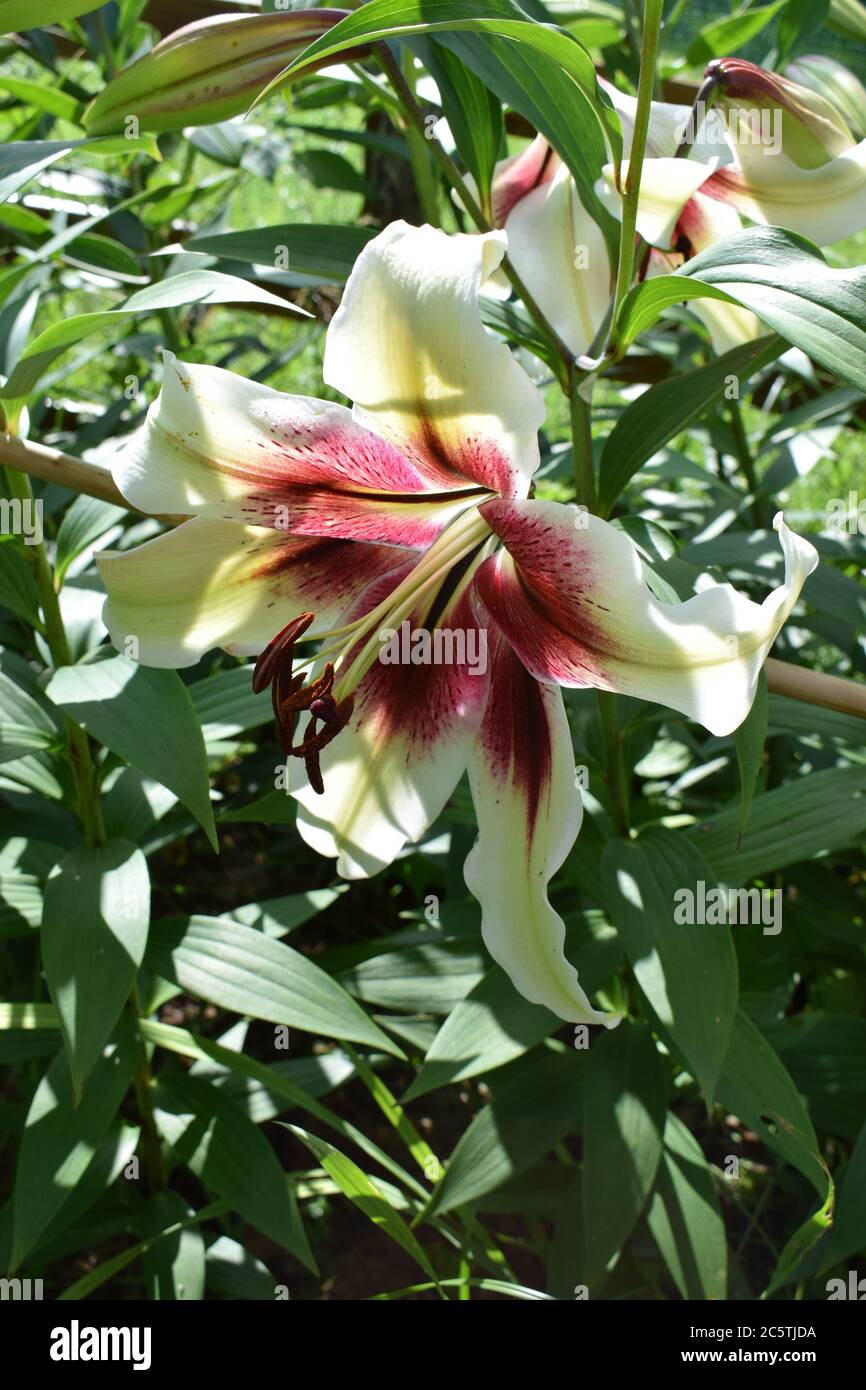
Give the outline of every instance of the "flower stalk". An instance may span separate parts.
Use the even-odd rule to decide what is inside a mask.
[[[104,843],[105,837],[96,772],[85,730],[64,715],[64,733],[76,791],[76,809],[86,843],[91,847]],[[43,616],[43,633],[55,669],[73,663],[50,563],[46,551],[44,541],[40,540],[37,544],[25,546],[25,553],[32,571]],[[25,474],[13,469],[7,473],[9,489],[13,496],[32,508],[33,494],[29,479]]]
[[[634,269],[637,216],[642,167],[648,133],[662,20],[663,0],[646,0],[644,12],[641,45],[641,60],[636,114],[631,150],[623,185],[623,208],[612,325],[615,325],[619,309],[631,285]]]

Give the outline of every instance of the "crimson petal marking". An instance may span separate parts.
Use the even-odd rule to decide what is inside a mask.
[[[183,364],[167,353],[163,388],[141,428],[116,458],[111,471],[120,490],[132,504],[143,511],[193,515],[273,527],[288,533],[365,540],[418,547],[429,545],[447,522],[471,500],[458,495],[428,496],[428,483],[416,466],[393,446],[357,422],[348,407],[304,397],[288,396],[215,367]],[[463,479],[452,479],[453,487],[466,489]]]
[[[496,163],[491,188],[491,207],[494,225],[502,228],[515,205],[535,188],[549,181],[555,174],[559,165],[559,158],[544,136],[539,134],[522,151]]]
[[[571,739],[560,690],[540,684],[529,674],[503,638],[495,637],[489,696],[479,739],[468,767],[480,834],[465,863],[466,884],[482,906],[482,934],[487,948],[525,998],[548,1009],[566,1021],[614,1026],[620,1017],[593,1009],[564,953],[565,925],[547,900],[548,881],[564,861],[580,829],[583,808],[576,782]]]
[[[318,852],[338,859],[338,872],[346,878],[367,877],[393,861],[407,842],[417,842],[440,813],[464,771],[480,725],[489,679],[486,668],[473,675],[469,664],[391,665],[377,661],[357,687],[352,721],[321,754],[324,793],[318,796],[300,777],[302,770],[290,764],[290,775],[298,779],[292,789],[299,803],[298,827],[303,838]],[[455,632],[477,629],[479,620],[465,590],[442,614],[440,625]],[[347,617],[356,617],[361,606],[368,612],[394,585],[395,575],[376,583]]]
[[[417,228],[396,221],[369,243],[358,257],[338,311],[329,327],[323,371],[325,381],[355,402],[355,416],[395,445],[436,490],[472,483],[505,496],[525,496],[539,460],[537,432],[545,416],[541,395],[506,346],[485,331],[478,306],[479,289],[501,263],[506,245],[505,234],[449,235],[428,226]]]
[[[587,513],[552,502],[496,500],[478,509],[507,548],[481,565],[476,581],[481,599],[528,669],[539,679],[569,686],[609,689],[668,706],[705,725],[713,734],[729,734],[742,722],[751,706],[761,665],[818,559],[813,546],[787,529],[779,513],[775,522],[785,558],[785,580],[759,605],[727,584],[715,585],[678,604],[661,604],[646,586],[638,551],[622,531]]]
[[[311,632],[328,630],[362,588],[396,566],[404,565],[411,552],[395,547],[358,544],[345,540],[296,539],[265,528],[247,527],[232,522],[195,518],[129,552],[99,554],[97,562],[108,597],[103,617],[114,644],[122,652],[130,636],[137,638],[139,659],[147,665],[181,668],[195,664],[204,652],[220,645],[238,655],[257,655],[288,619],[306,609],[317,614]]]

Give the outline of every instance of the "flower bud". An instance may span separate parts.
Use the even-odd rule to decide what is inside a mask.
[[[724,111],[729,121],[728,140],[741,166],[757,151],[764,154],[780,153],[801,169],[819,168],[852,147],[854,138],[842,115],[830,102],[813,90],[742,59],[724,58],[713,60],[706,69],[706,77],[716,80],[716,107]]]
[[[349,12],[341,9],[314,9],[287,13],[271,13],[247,16],[221,15],[194,22],[165,37],[150,52],[119,73],[91,103],[84,115],[84,125],[90,135],[146,131],[159,132],[220,122],[247,110],[259,92],[313,41],[333,27]]]
[[[866,88],[857,76],[834,59],[821,55],[804,55],[786,67],[785,76],[813,92],[817,92],[827,98],[841,115],[858,141],[866,137]]]

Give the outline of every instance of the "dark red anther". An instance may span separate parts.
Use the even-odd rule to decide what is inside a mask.
[[[254,667],[252,679],[252,689],[255,694],[262,693],[274,680],[277,675],[287,664],[290,670],[293,653],[293,644],[307,629],[313,621],[314,613],[303,613],[291,621],[268,643],[259,656]]]
[[[317,719],[327,724],[331,723],[336,716],[337,705],[332,695],[326,695],[313,700],[310,705],[310,713]]]
[[[311,718],[306,731],[305,737],[301,744],[290,749],[291,755],[303,758],[311,786],[317,794],[324,794],[324,784],[320,766],[320,753],[337,735],[346,725],[351,717],[354,706],[354,696],[350,695],[335,705],[334,719],[317,733],[315,729],[316,717]]]

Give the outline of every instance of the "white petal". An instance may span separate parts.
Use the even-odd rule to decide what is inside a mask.
[[[487,949],[525,998],[548,1009],[566,1021],[614,1026],[619,1017],[593,1009],[564,953],[565,925],[547,899],[549,881],[564,861],[581,827],[582,805],[576,779],[571,739],[560,691],[531,678],[505,641],[499,642],[494,660],[489,698],[481,734],[468,767],[480,835],[464,866],[467,885],[482,907],[482,933]]]
[[[385,664],[378,660],[357,689],[352,720],[321,753],[324,793],[315,793],[296,758],[290,761],[291,788],[299,804],[298,828],[304,840],[320,854],[338,859],[337,871],[348,879],[367,877],[389,864],[407,843],[417,842],[440,813],[464,771],[480,724],[488,684],[486,634],[474,649],[464,648],[470,659],[462,664]],[[440,625],[455,632],[477,630],[477,621],[464,596],[446,610]]]
[[[687,202],[713,171],[715,164],[684,158],[645,159],[642,167],[637,219],[637,232],[651,245],[666,249],[670,247],[674,229]],[[606,165],[596,186],[598,196],[611,213],[619,219],[622,215],[622,197],[616,186],[613,165]],[[624,162],[622,176],[625,181],[628,166]]]
[[[393,547],[365,545],[344,541],[295,539],[269,529],[197,518],[128,552],[102,552],[96,559],[108,597],[103,617],[115,647],[122,652],[129,650],[146,665],[175,668],[193,666],[205,651],[221,646],[237,655],[256,655],[292,617],[308,609],[317,615],[312,631],[324,631],[334,624],[354,597],[370,582],[404,562],[409,552]],[[137,647],[129,648],[129,638],[136,638]]]
[[[866,140],[818,168],[802,169],[782,152],[775,155],[751,151],[741,170],[733,166],[717,171],[709,185],[719,196],[728,200],[745,216],[758,223],[783,227],[824,246],[860,232],[866,225]]]
[[[505,495],[525,495],[538,462],[537,431],[545,415],[540,394],[504,343],[485,331],[477,304],[480,287],[500,265],[507,244],[504,233],[450,236],[428,226],[416,228],[397,221],[364,247],[356,262],[338,311],[329,327],[323,371],[326,382],[356,403],[356,416],[397,447],[436,486],[458,486],[460,478]]]
[[[475,582],[482,602],[526,666],[540,680],[571,686],[614,690],[676,709],[720,736],[737,729],[751,707],[761,666],[818,559],[811,543],[789,531],[779,513],[775,523],[785,555],[785,581],[759,605],[726,583],[711,587],[678,604],[660,603],[649,591],[636,547],[621,530],[602,520],[552,501],[496,501],[483,505],[482,515],[507,548],[482,564]]]
[[[532,191],[515,206],[506,223],[511,261],[543,311],[575,357],[587,351],[603,321],[611,296],[611,266],[603,233],[581,205],[573,178],[566,166],[561,166],[553,180]]]
[[[687,307],[707,326],[714,351],[719,355],[765,335],[767,330],[757,315],[741,306],[721,301],[707,299],[690,301]],[[694,251],[698,253],[718,242],[735,235],[742,230],[741,217],[733,206],[698,191],[684,208],[676,231],[688,239]]]

